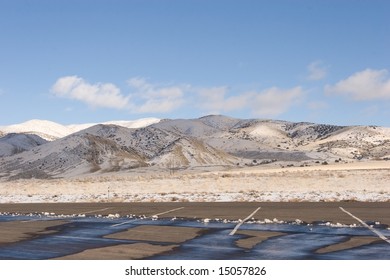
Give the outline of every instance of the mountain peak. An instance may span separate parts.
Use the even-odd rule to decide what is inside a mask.
[[[97,124],[84,124],[65,126],[48,121],[34,120],[8,127],[8,130],[14,129],[27,130],[28,134],[61,135],[66,135],[48,143],[21,136],[11,135],[0,138],[3,143],[3,155],[0,167],[0,177],[9,178],[46,178],[63,176],[68,177],[98,172],[126,171],[133,168],[154,166],[166,171],[173,162],[175,167],[183,169],[199,166],[230,166],[252,166],[266,164],[276,165],[284,167],[312,165],[332,162],[336,163],[363,160],[387,160],[390,156],[390,128],[361,126],[339,126],[309,123],[254,119],[238,119],[216,115],[212,115],[196,119],[175,119],[161,121],[153,118],[134,121],[114,121]],[[21,153],[14,155],[15,151]]]
[[[33,119],[22,123],[6,126],[0,127],[0,134],[5,135],[11,133],[17,133],[34,134],[39,136],[49,141],[55,140],[66,136],[71,134],[88,128],[98,124],[111,124],[125,127],[130,128],[139,128],[147,126],[153,124],[158,123],[161,119],[153,118],[145,118],[141,119],[135,120],[110,121],[99,123],[74,124],[68,125],[64,125],[51,121],[47,120]]]
[[[34,119],[18,124],[11,125],[0,128],[1,131],[5,134],[14,133],[18,133],[35,134],[49,141],[57,139],[65,136],[72,133],[66,126],[50,121],[37,119]]]

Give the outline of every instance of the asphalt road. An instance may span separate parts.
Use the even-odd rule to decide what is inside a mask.
[[[161,259],[323,259],[390,259],[388,247],[390,243],[387,229],[390,224],[390,203],[360,203],[356,202],[322,203],[179,203],[174,203],[69,203],[35,204],[1,204],[0,210],[3,214],[0,218],[0,259],[142,259],[146,258]],[[380,222],[376,234],[372,229],[362,226],[354,228],[315,226],[316,222],[328,222],[346,224],[359,224],[358,219],[366,223]],[[266,224],[248,223],[252,218],[258,220],[301,221],[315,224],[310,226],[291,224]],[[110,214],[119,214],[120,218],[104,219],[94,217],[98,215],[106,216]],[[39,214],[44,212],[56,214],[27,216],[23,214]],[[85,214],[77,217],[65,216],[72,214]],[[21,214],[15,217],[12,213]],[[125,217],[134,214],[132,218]],[[222,222],[224,219],[232,221]]]
[[[275,219],[286,221],[292,221],[299,219],[306,222],[321,221],[328,221],[336,223],[351,224],[358,222],[346,213],[341,211],[339,207],[343,208],[364,221],[377,221],[390,226],[390,203],[366,202],[339,202],[335,203],[319,202],[301,202],[295,203],[275,202],[207,202],[203,203],[193,202],[173,202],[171,203],[62,203],[0,204],[0,212],[20,213],[22,214],[47,212],[59,215],[79,214],[92,215],[99,215],[118,214],[122,216],[131,215],[138,215],[152,216],[158,214],[161,218],[166,217],[223,219],[234,220],[243,219],[249,215],[260,206],[261,208],[252,218],[260,220],[277,218]]]

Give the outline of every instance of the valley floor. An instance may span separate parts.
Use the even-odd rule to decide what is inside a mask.
[[[282,168],[278,165],[250,167],[231,169],[199,168],[195,170],[178,170],[173,173],[166,170],[160,170],[140,169],[125,173],[106,173],[74,178],[45,180],[31,179],[22,179],[14,181],[0,181],[0,203],[87,202],[226,202],[230,201],[243,202],[315,202],[322,201],[327,202],[350,201],[375,202],[390,202],[390,161],[372,161],[368,162],[345,163],[300,167]]]

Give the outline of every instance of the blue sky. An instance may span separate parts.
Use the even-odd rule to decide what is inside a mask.
[[[7,125],[33,119],[46,119],[64,124],[136,119],[147,117],[172,118],[194,118],[209,114],[222,114],[240,118],[264,118],[337,124],[370,124],[390,126],[390,7],[390,0],[317,0],[273,1],[249,0],[89,0],[0,0],[0,125]]]

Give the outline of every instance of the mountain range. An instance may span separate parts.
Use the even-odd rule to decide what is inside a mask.
[[[283,166],[336,163],[358,160],[388,160],[390,156],[390,128],[374,126],[343,126],[274,120],[250,119],[239,119],[217,115],[212,115],[194,119],[158,119],[152,118],[133,121],[115,121],[97,124],[63,125],[43,120],[33,120],[20,124],[0,127],[0,177],[6,180],[24,178],[47,178],[70,177],[86,174],[121,171],[125,172],[139,168],[157,168],[172,170],[199,167],[222,166],[231,168],[235,167],[268,164],[276,164]]]

